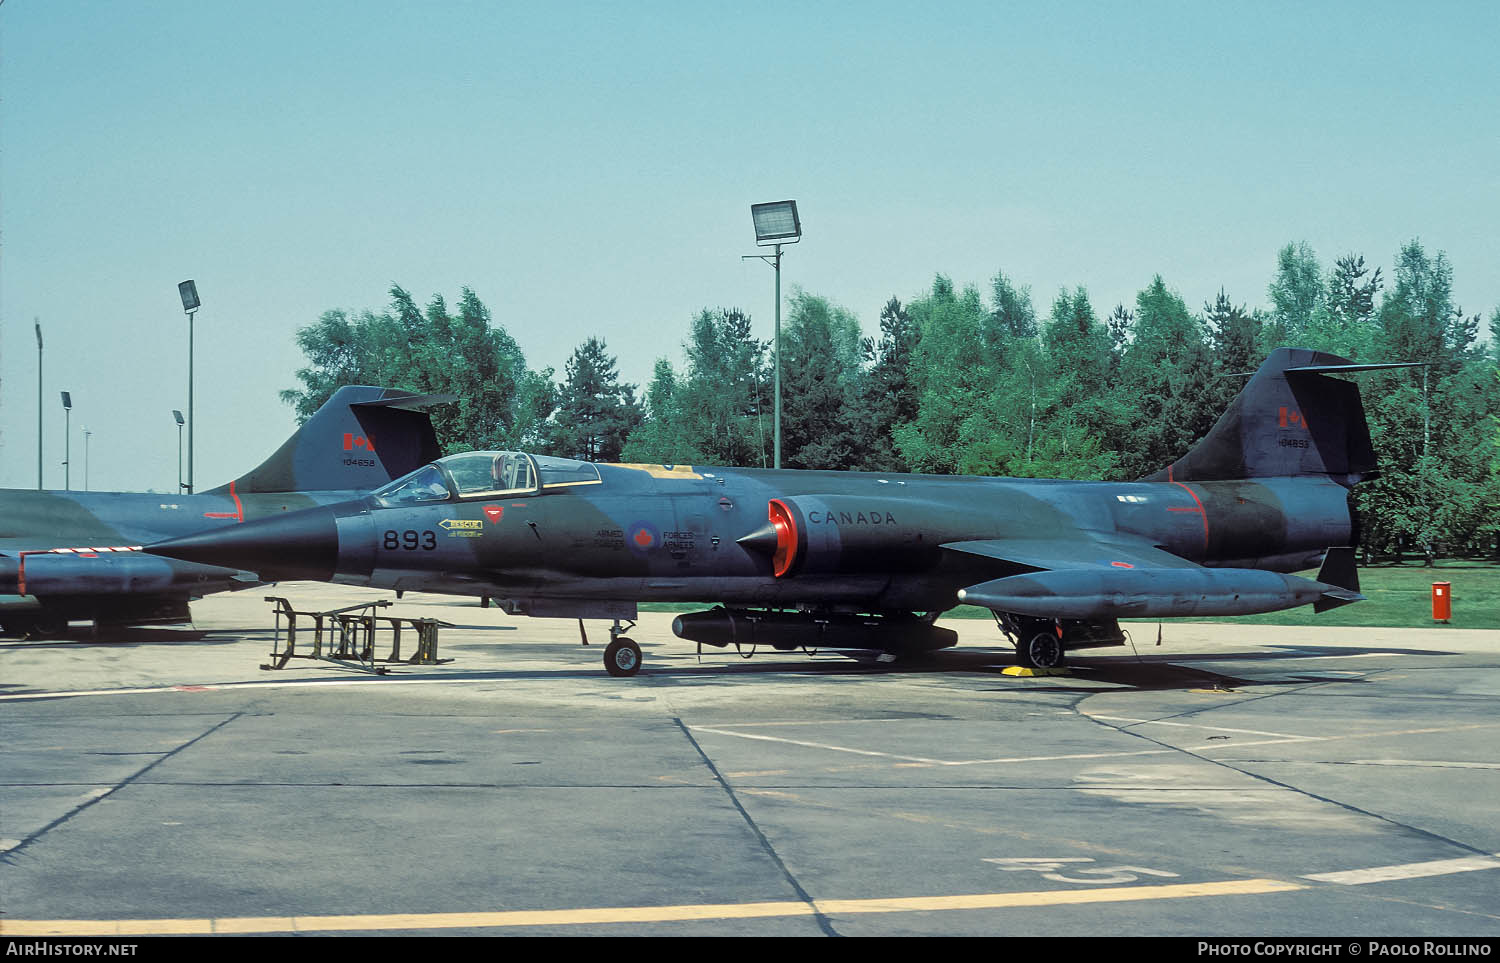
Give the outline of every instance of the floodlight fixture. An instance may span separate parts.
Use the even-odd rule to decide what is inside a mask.
[[[179,494],[183,491],[184,486],[182,478],[183,452],[183,432],[184,418],[181,411],[174,409],[172,412],[177,427],[178,439],[178,469],[177,490]]]
[[[194,280],[185,280],[178,285],[180,295],[184,311],[189,312],[196,311],[201,305]]]
[[[189,362],[188,403],[187,426],[188,430],[187,453],[187,481],[185,487],[186,492],[190,494],[194,491],[193,481],[194,473],[193,443],[194,415],[194,348],[193,325],[195,314],[201,304],[194,280],[189,279],[179,283],[178,287],[183,309],[188,318],[189,328],[188,346]]]
[[[772,265],[775,271],[775,324],[773,344],[774,362],[774,454],[773,467],[779,469],[781,465],[781,433],[782,411],[780,333],[781,311],[781,262],[783,246],[799,242],[802,231],[795,199],[750,205],[758,246],[774,246],[774,255],[765,254],[745,256],[759,258]]]
[[[65,411],[65,454],[63,465],[65,472],[65,490],[70,490],[70,443],[71,439],[70,424],[71,410],[73,406],[70,391],[61,391],[61,401]]]
[[[756,243],[760,246],[789,244],[799,242],[802,232],[795,199],[751,205],[751,212],[756,234]]]

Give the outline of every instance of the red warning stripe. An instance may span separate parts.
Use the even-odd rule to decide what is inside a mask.
[[[239,522],[243,522],[244,518],[242,505],[236,491],[236,482],[231,481],[230,486],[230,493],[235,505],[235,512],[231,513],[211,512],[205,512],[203,517],[210,518],[232,518]]]
[[[1206,551],[1209,544],[1209,526],[1206,512],[1196,494],[1184,483],[1172,481],[1171,483],[1184,489],[1192,498],[1196,508],[1192,509],[1184,507],[1168,507],[1167,511],[1196,512],[1202,517],[1204,534],[1204,547]]]
[[[97,558],[100,553],[125,553],[142,551],[142,546],[112,546],[104,547],[57,548],[38,550],[23,550],[18,552],[17,591],[19,595],[26,595],[26,577],[25,568],[27,556],[41,554],[54,554],[71,555],[75,557]]]

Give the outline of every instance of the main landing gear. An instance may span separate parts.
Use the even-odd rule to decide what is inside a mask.
[[[996,612],[995,616],[998,624],[1015,645],[1018,663],[1024,667],[1034,669],[1060,669],[1066,662],[1063,624],[1057,620],[1029,618]]]
[[[642,662],[641,648],[633,640],[620,634],[635,626],[636,622],[630,621],[628,625],[623,626],[617,618],[610,629],[611,640],[605,649],[603,661],[605,668],[609,675],[617,677],[626,677],[635,675],[640,669]]]
[[[1016,645],[1018,658],[1022,665],[1029,668],[1046,669],[1060,668],[1065,664],[1066,656],[1063,642],[1056,627],[1047,624],[1044,628],[1029,631]]]
[[[1067,619],[1049,619],[996,612],[995,616],[998,624],[1016,647],[1018,665],[1033,669],[1060,669],[1067,663],[1067,654],[1078,649],[1126,645],[1127,637],[1115,619],[1093,620]]]

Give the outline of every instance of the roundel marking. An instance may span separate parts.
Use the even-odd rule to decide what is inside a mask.
[[[630,525],[627,543],[631,551],[638,554],[642,554],[657,548],[660,544],[660,536],[656,528],[648,522],[640,521]]]

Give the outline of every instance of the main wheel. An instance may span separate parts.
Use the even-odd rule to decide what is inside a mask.
[[[618,637],[607,646],[603,659],[606,670],[611,676],[619,677],[634,676],[638,671],[642,662],[642,655],[639,646],[632,640],[626,637]]]
[[[1065,662],[1065,651],[1061,640],[1054,629],[1050,627],[1044,630],[1037,631],[1024,638],[1017,648],[1018,658],[1022,665],[1032,668],[1049,669],[1061,667]]]

